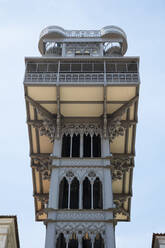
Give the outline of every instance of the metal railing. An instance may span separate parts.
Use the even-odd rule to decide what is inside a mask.
[[[104,73],[59,73],[59,82],[63,83],[82,82],[94,82],[104,82]],[[138,82],[139,80],[138,73],[106,73],[106,79],[107,83],[112,82]],[[25,82],[57,82],[58,74],[56,73],[26,73],[25,76]]]
[[[59,77],[59,81],[62,82],[104,82],[104,73],[60,73]]]
[[[25,76],[25,80],[23,81],[28,82],[57,82],[57,73],[26,73]]]
[[[138,82],[139,80],[138,73],[107,73],[106,76],[106,81],[109,82]]]

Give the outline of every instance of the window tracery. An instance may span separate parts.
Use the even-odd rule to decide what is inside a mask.
[[[86,248],[93,248],[91,247],[98,248],[104,248],[104,234],[102,233],[96,232],[96,233],[85,230],[86,231],[79,231],[75,232],[71,231],[56,233],[57,234],[56,243],[56,248],[79,248],[77,247]]]
[[[75,127],[74,129],[70,128],[70,129],[67,128],[63,129],[62,140],[62,154],[61,152],[62,157],[92,157],[90,158],[97,157],[101,157],[101,134],[98,129],[95,129],[91,127],[91,129],[90,129],[86,127],[82,129],[82,128]]]
[[[103,207],[103,194],[102,183],[100,179],[96,174],[94,171],[86,172],[82,178],[81,174],[81,178],[76,177],[72,171],[67,171],[61,181],[59,187],[59,208],[62,209],[102,209]]]

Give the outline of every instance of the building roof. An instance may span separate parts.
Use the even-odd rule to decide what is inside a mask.
[[[155,244],[156,237],[165,237],[165,233],[153,233],[152,241],[152,245],[151,248],[154,248],[154,244]]]

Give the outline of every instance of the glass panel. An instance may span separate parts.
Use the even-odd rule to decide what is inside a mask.
[[[60,71],[63,72],[70,72],[70,64],[60,64]]]
[[[72,140],[72,157],[79,157],[80,155],[80,135],[79,134],[77,135],[74,134]]]
[[[57,72],[58,70],[58,64],[49,64],[48,67],[48,72]]]
[[[70,157],[70,144],[71,138],[69,134],[66,136],[64,133],[62,143],[62,157]]]
[[[118,65],[117,63],[117,72],[126,72],[126,64],[119,63]]]
[[[101,157],[101,140],[100,135],[97,135],[97,137],[94,133],[93,140],[93,157]]]
[[[115,64],[109,63],[107,64],[106,65],[106,72],[116,72],[116,68]]]
[[[60,233],[59,237],[57,238],[56,247],[57,248],[66,248],[66,244],[65,239],[63,233]]]
[[[83,72],[92,72],[92,63],[88,63],[86,64],[82,64],[83,68]]]
[[[87,176],[83,182],[83,209],[91,209],[91,185],[89,179],[88,180]]]
[[[27,64],[27,72],[36,72],[37,68],[37,64]]]
[[[59,193],[59,208],[62,209],[68,208],[68,183],[66,179],[67,178],[62,178],[64,179],[60,182]]]
[[[70,196],[70,209],[78,209],[79,207],[79,181],[76,179],[78,178],[74,178],[72,181],[70,191],[71,189]]]
[[[104,64],[102,63],[98,63],[94,64],[94,72],[104,72]]]
[[[102,184],[99,179],[100,178],[96,178],[94,182],[93,189],[93,208],[96,209],[102,209],[103,207],[102,192]]]
[[[77,63],[75,64],[71,64],[71,71],[74,72],[81,72],[81,64]]]
[[[83,139],[84,141],[83,147],[84,153],[84,157],[91,157],[91,137],[88,133],[87,137],[84,133]]]
[[[37,71],[40,72],[47,72],[47,64],[38,64],[38,68]]]
[[[128,70],[128,72],[137,72],[137,64],[135,63],[129,63],[131,64],[127,64]]]

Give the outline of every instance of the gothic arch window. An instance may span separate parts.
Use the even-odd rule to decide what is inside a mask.
[[[93,187],[93,208],[96,209],[101,209],[103,208],[103,204],[102,189],[102,184],[99,178],[97,177],[94,182]]]
[[[86,233],[83,238],[82,241],[82,248],[92,248],[92,245],[91,240],[88,233]]]
[[[95,238],[94,247],[95,248],[104,248],[104,241],[100,233],[98,233]]]
[[[72,138],[72,157],[79,157],[80,155],[80,134],[76,135],[75,133]]]
[[[64,134],[62,140],[62,157],[70,157],[70,150],[71,138],[69,134],[68,135]]]
[[[59,188],[59,209],[63,209],[68,208],[68,183],[65,177],[64,177],[60,183]]]
[[[70,209],[78,209],[79,207],[79,182],[76,177],[72,180],[70,188]]]
[[[78,248],[78,241],[75,233],[74,232],[69,240],[68,247],[69,248]]]
[[[91,184],[88,178],[86,177],[84,181],[83,182],[83,209],[91,209]]]
[[[87,134],[84,134],[83,139],[84,143],[83,141],[83,145],[84,157],[91,157],[91,138],[90,134],[86,135]]]
[[[56,244],[56,248],[66,248],[66,243],[65,238],[63,234],[64,233],[60,233],[57,239]]]
[[[100,135],[97,135],[97,137],[94,133],[93,138],[93,157],[101,157],[101,139]]]

